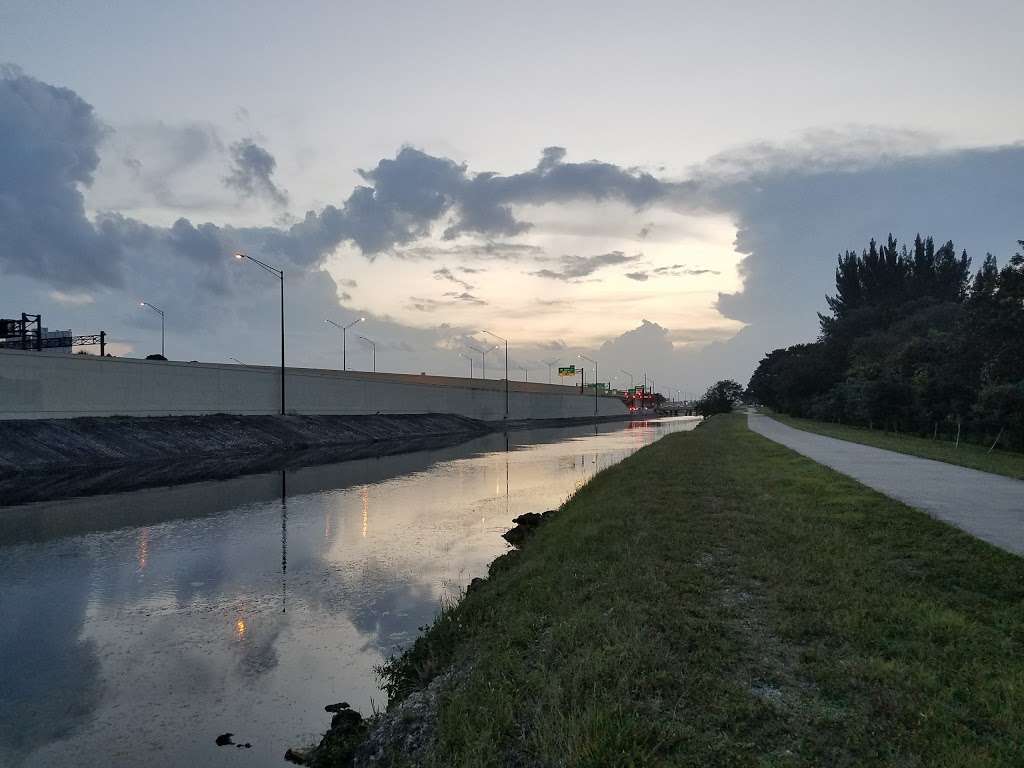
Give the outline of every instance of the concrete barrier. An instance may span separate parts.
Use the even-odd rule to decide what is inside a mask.
[[[0,419],[47,419],[89,416],[151,416],[221,414],[262,415],[280,412],[280,369],[275,367],[145,360],[78,355],[45,355],[34,352],[0,350]],[[339,415],[444,413],[491,421],[505,417],[505,386],[502,380],[290,368],[286,372],[286,408],[289,413],[308,415]],[[509,419],[581,418],[595,415],[595,395],[581,393],[575,387],[519,382],[509,382]],[[628,415],[626,406],[615,396],[596,397],[598,416]]]

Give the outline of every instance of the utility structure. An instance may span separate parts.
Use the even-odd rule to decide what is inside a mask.
[[[280,282],[280,349],[281,353],[280,370],[280,388],[281,392],[280,415],[285,415],[286,396],[285,391],[285,324],[284,301],[284,273],[283,268],[275,268],[253,257],[241,252],[234,253],[236,259],[250,261],[268,273],[278,278]]]
[[[505,381],[505,418],[507,419],[509,415],[509,384],[508,361],[508,340],[490,331],[481,329],[481,332],[489,335],[504,343]]]
[[[330,319],[326,319],[323,321],[337,328],[342,331],[343,344],[342,347],[343,371],[347,371],[347,330],[357,324],[361,322],[365,321],[365,317],[360,317],[346,325],[342,325]]]
[[[461,352],[458,354],[469,361],[470,371],[470,379],[474,378],[473,374],[474,364],[473,358],[471,356]]]
[[[582,354],[578,354],[578,358],[591,362],[594,366],[594,377],[593,382],[595,398],[594,402],[595,408],[595,416],[599,415],[598,398],[598,366],[597,361],[590,358]]]
[[[375,362],[375,342],[370,339],[366,337],[361,335],[357,335],[359,339],[360,339],[370,345],[372,350],[372,371],[375,372],[376,371]]]
[[[79,346],[100,346],[100,357],[106,357],[106,332],[76,336],[72,336],[70,332],[48,335],[43,327],[40,314],[21,313],[21,318],[0,318],[0,349],[10,349],[28,351],[41,351],[45,349],[68,348]]]
[[[166,358],[165,351],[165,312],[150,303],[140,299],[139,305],[142,307],[147,307],[159,314],[161,321],[161,356]]]

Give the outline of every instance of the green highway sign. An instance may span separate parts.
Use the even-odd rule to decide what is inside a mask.
[[[558,375],[565,377],[573,377],[577,375],[577,371],[575,365],[571,365],[573,366],[561,367],[558,368]]]

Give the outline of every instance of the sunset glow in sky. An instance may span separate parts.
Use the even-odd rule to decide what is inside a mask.
[[[49,327],[109,331],[115,352],[140,356],[153,351],[158,318],[137,311],[139,296],[167,310],[168,352],[173,358],[269,362],[274,358],[272,286],[221,258],[240,247],[287,269],[292,365],[336,366],[336,338],[322,320],[368,317],[361,331],[378,342],[378,361],[385,370],[462,373],[458,351],[484,326],[510,338],[516,363],[543,371],[542,360],[588,353],[693,390],[724,374],[744,380],[759,357],[773,347],[813,338],[838,251],[887,235],[952,237],[975,256],[1006,253],[1020,233],[1019,187],[1024,99],[1019,98],[1021,4],[996,1],[976,3],[891,3],[737,3],[307,4],[301,11],[276,3],[144,4],[9,2],[0,11],[0,54],[8,63],[0,80],[0,195],[14,201],[0,222],[0,315],[41,311]],[[368,366],[369,356],[357,346],[354,364]]]

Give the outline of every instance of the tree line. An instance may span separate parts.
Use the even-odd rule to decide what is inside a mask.
[[[774,350],[762,359],[749,382],[747,397],[786,414],[953,439],[969,439],[1024,450],[1024,255],[1017,251],[1002,268],[990,253],[973,275],[967,251],[957,252],[952,240],[936,248],[934,238],[917,236],[911,248],[900,244],[890,235],[883,245],[873,240],[860,254],[848,250],[839,256],[835,275],[836,293],[826,297],[829,313],[819,315],[820,333],[817,341]]]

